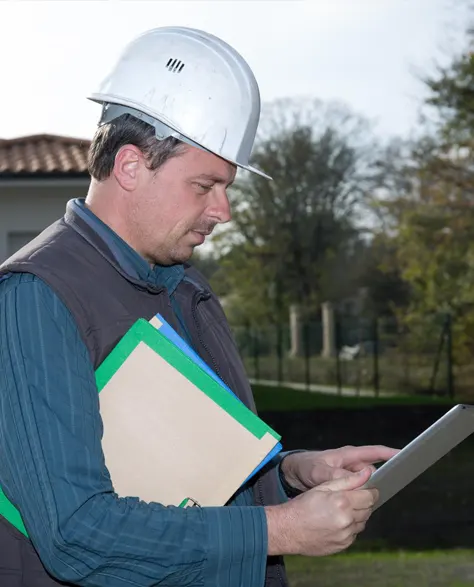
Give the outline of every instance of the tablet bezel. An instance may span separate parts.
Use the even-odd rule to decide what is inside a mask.
[[[379,490],[379,498],[374,509],[377,509],[462,442],[474,432],[474,406],[466,404],[457,404],[407,445],[398,453],[374,472],[364,487],[375,488]]]

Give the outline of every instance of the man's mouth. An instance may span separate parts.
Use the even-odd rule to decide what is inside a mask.
[[[197,233],[205,237],[210,236],[213,231],[215,227],[216,226],[209,226],[211,227],[207,227],[204,229],[193,229],[193,232]]]
[[[196,236],[198,241],[196,244],[199,245],[204,243],[206,236],[211,233],[209,233],[198,231],[193,230],[192,233]]]

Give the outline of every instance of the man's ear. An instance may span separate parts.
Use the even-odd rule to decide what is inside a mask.
[[[115,158],[113,172],[115,178],[121,187],[126,191],[131,191],[135,189],[139,181],[139,175],[141,167],[144,165],[144,157],[140,150],[135,145],[124,145],[118,151]]]

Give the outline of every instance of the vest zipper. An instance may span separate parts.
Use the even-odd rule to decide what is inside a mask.
[[[215,372],[222,381],[229,387],[229,385],[223,377],[221,373],[214,357],[209,348],[203,340],[201,327],[197,317],[197,306],[199,302],[208,299],[212,295],[207,292],[204,293],[199,291],[194,294],[191,309],[193,318],[200,343],[210,358]],[[256,483],[258,491],[259,499],[261,506],[265,506],[265,502],[260,477]],[[282,587],[286,585],[281,574],[280,563],[276,563],[276,569],[279,581]]]
[[[219,378],[229,387],[230,387],[227,382],[222,375],[220,371],[214,356],[205,342],[202,336],[202,332],[201,327],[197,318],[197,306],[199,302],[210,298],[210,294],[207,292],[204,293],[199,291],[194,294],[193,298],[192,307],[192,314],[195,325],[200,343],[210,358],[212,363],[212,367]]]

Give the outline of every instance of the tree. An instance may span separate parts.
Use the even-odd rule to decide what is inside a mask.
[[[397,242],[383,233],[378,233],[366,244],[363,261],[359,269],[358,284],[367,290],[365,313],[380,317],[394,317],[402,310],[406,310],[411,300],[411,289],[407,280],[403,278],[399,260]]]
[[[459,188],[463,193],[465,198],[471,198],[474,193],[474,54],[472,50],[474,43],[474,30],[471,26],[467,32],[467,48],[459,55],[454,56],[450,64],[445,67],[439,67],[435,75],[426,78],[425,82],[430,92],[426,103],[430,110],[435,112],[435,131],[431,141],[431,152],[430,157],[425,157],[425,167],[431,176],[437,178],[446,185],[449,190]]]
[[[411,303],[405,317],[408,321],[448,313],[454,317],[456,333],[455,343],[459,352],[471,352],[474,341],[474,166],[473,150],[474,142],[474,60],[468,50],[445,68],[440,68],[435,76],[426,81],[431,93],[427,102],[436,114],[437,125],[410,147],[403,157],[395,158],[396,163],[388,173],[388,197],[380,198],[378,204],[384,218],[386,242],[396,249],[396,259],[400,273],[410,287]]]
[[[460,55],[455,57],[447,67],[439,67],[436,75],[426,78],[425,82],[431,92],[427,101],[428,105],[434,107],[438,119],[441,124],[442,135],[449,144],[465,145],[472,146],[474,126],[474,53],[468,48]],[[471,28],[470,32],[471,42],[474,37],[474,32]]]
[[[241,311],[249,317],[268,320],[286,318],[288,307],[292,302],[315,311],[324,299],[348,294],[350,271],[337,271],[337,267],[350,267],[349,259],[355,250],[359,235],[356,223],[364,199],[368,174],[367,163],[371,150],[370,135],[365,122],[340,105],[325,105],[315,100],[279,100],[267,106],[262,114],[262,129],[254,153],[253,164],[272,173],[273,182],[253,174],[244,176],[230,193],[233,210],[233,224],[220,240],[225,281],[228,291],[237,292]],[[338,281],[333,278],[337,273]]]

